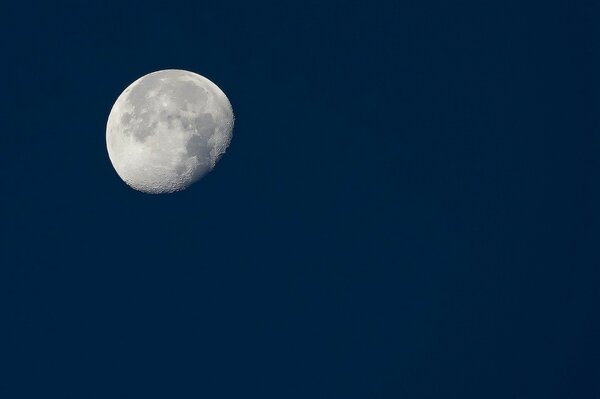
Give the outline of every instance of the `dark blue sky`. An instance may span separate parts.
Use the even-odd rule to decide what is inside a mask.
[[[593,1],[396,1],[200,2],[24,2],[3,8],[0,27],[3,79],[0,174],[2,184],[0,326],[0,397],[5,398],[496,398],[600,398],[600,268],[600,6]],[[187,190],[173,195],[150,196],[129,189],[114,172],[105,148],[105,125],[112,104],[127,85],[144,74],[166,68],[188,69],[210,78],[229,96],[237,119],[232,144],[214,172]]]

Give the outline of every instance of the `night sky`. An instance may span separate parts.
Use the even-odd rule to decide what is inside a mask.
[[[595,1],[305,1],[14,2],[1,8],[0,36],[2,84],[0,134],[1,217],[0,222],[0,398],[258,398],[263,399],[446,398],[600,398],[600,4]],[[134,191],[121,181],[109,161],[105,140],[106,121],[115,99],[133,80],[156,70],[173,68],[190,70],[213,80],[229,97],[237,120],[231,145],[213,172],[183,192],[156,196]]]

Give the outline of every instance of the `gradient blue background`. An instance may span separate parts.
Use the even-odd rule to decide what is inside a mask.
[[[594,1],[413,1],[178,2],[15,2],[2,8],[1,164],[2,208],[0,251],[0,398],[12,398],[596,398],[600,397],[600,49],[599,4]],[[213,173],[186,191],[174,195],[150,196],[130,190],[115,174],[105,150],[105,124],[112,105],[125,86],[148,72],[169,68],[189,69],[213,80],[230,97],[237,118],[232,145]]]

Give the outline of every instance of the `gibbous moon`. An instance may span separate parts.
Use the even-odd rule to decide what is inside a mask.
[[[231,142],[234,119],[232,108],[227,96],[211,81],[197,74],[182,70],[162,70],[141,77],[124,90],[113,106],[107,122],[106,138],[109,157],[118,175],[131,187],[142,192],[156,194],[183,190],[212,170]]]

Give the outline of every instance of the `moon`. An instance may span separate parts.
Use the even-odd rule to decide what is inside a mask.
[[[234,119],[232,107],[228,99],[218,86],[201,75],[183,70],[170,69],[154,72],[141,77],[126,88],[113,105],[107,122],[106,140],[109,157],[116,172],[127,185],[142,192],[154,194],[169,193],[184,190],[212,170],[231,142]]]

